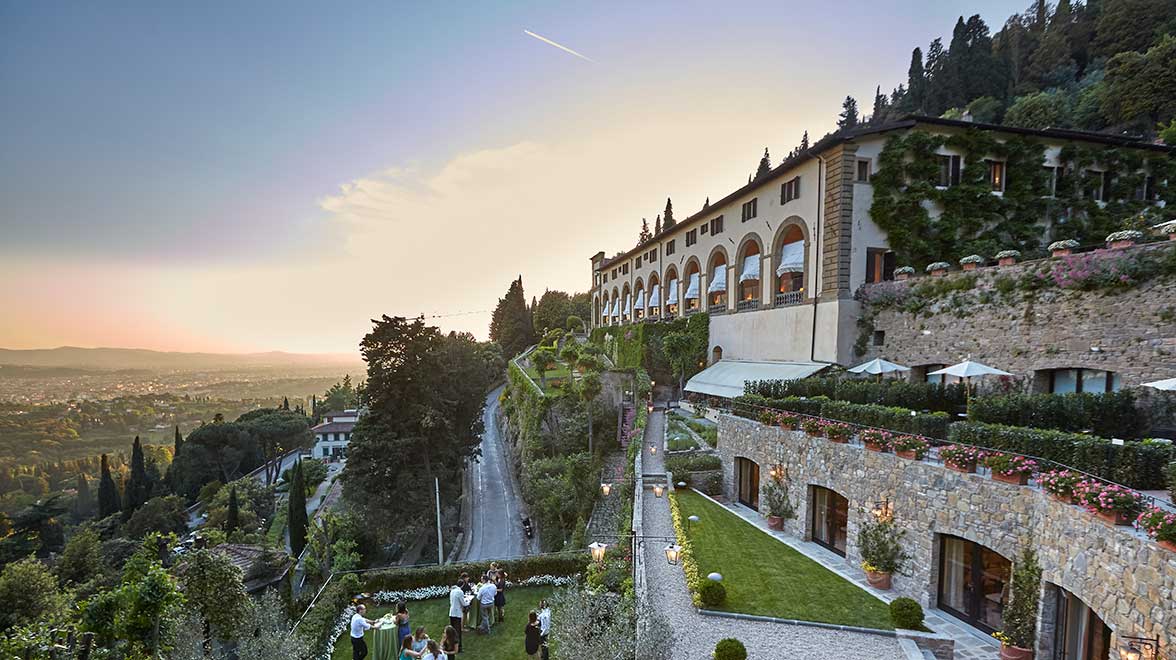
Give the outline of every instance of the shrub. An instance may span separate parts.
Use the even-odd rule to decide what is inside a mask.
[[[748,381],[745,386],[745,393],[771,399],[782,399],[792,397],[821,397],[853,403],[902,407],[917,410],[956,412],[966,404],[966,396],[963,386],[958,384],[947,385],[903,380],[886,380],[882,381],[828,377],[784,381],[778,380]]]
[[[1041,585],[1041,569],[1037,561],[1035,551],[1029,546],[1025,544],[1015,564],[1012,577],[1011,594],[1011,601],[1005,608],[1003,614],[1003,630],[992,635],[1004,644],[1029,649],[1035,648],[1037,615]]]
[[[775,480],[770,480],[766,489],[765,495],[768,511],[768,515],[778,517],[785,519],[792,519],[796,517],[795,509],[790,500],[786,486],[782,482]]]
[[[399,568],[373,571],[362,573],[364,591],[377,591],[388,590],[395,591],[450,584],[461,572],[468,572],[471,576],[479,575],[486,570],[485,562],[479,563],[472,562],[407,568]],[[536,555],[497,562],[507,572],[511,580],[519,580],[542,575],[568,576],[584,573],[590,556],[584,552],[572,552]]]
[[[723,476],[721,472],[710,472],[704,479],[702,486],[702,491],[708,495],[714,496],[722,494]]]
[[[746,660],[747,656],[747,652],[743,643],[736,639],[732,638],[725,638],[717,643],[713,656],[715,660]]]
[[[1176,460],[1167,466],[1166,477],[1169,492],[1172,501],[1176,502]]]
[[[906,597],[900,597],[891,602],[889,607],[892,620],[896,628],[914,630],[922,630],[925,616],[923,609],[917,601]]]
[[[902,540],[905,535],[905,530],[897,528],[892,519],[868,520],[862,524],[858,537],[859,552],[863,560],[863,570],[886,573],[900,573],[904,564],[911,558],[902,546]]]
[[[721,459],[713,454],[697,453],[695,454],[683,455],[668,457],[665,461],[665,469],[676,474],[682,474],[722,469]]]
[[[703,607],[717,607],[722,605],[726,599],[726,588],[719,582],[707,579],[703,583],[700,588],[700,596]]]
[[[989,467],[993,472],[1005,475],[1032,475],[1038,468],[1037,461],[1021,456],[996,452],[985,454],[983,461],[985,466]]]
[[[1100,393],[1040,394],[1009,394],[974,398],[969,405],[969,420],[990,423],[1078,432],[1089,430],[1101,437],[1139,438],[1142,416],[1137,412],[1135,395],[1130,389],[1118,392]]]
[[[840,401],[827,401],[822,404],[820,415],[825,418],[902,433],[921,435],[936,438],[945,438],[951,419],[945,412],[913,413],[911,409],[873,404],[857,404]]]

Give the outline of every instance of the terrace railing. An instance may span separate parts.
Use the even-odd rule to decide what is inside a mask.
[[[775,296],[775,307],[801,304],[804,300],[804,295],[803,291],[792,291],[790,292],[778,292]]]
[[[756,299],[744,300],[737,301],[737,311],[747,311],[759,309],[760,305],[760,301],[757,297]]]

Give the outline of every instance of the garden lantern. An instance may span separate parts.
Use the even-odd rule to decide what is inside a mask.
[[[708,574],[707,579],[708,579],[714,582],[721,582],[723,578],[722,574],[715,572],[711,572],[713,573]]]
[[[886,498],[883,501],[877,502],[871,511],[876,520],[881,521],[893,519],[893,506]]]
[[[691,515],[687,518],[687,522],[688,532],[693,523],[699,522],[699,517],[696,515]]]
[[[653,490],[656,498],[661,498],[664,490],[662,485],[654,485]]]
[[[650,453],[652,454],[656,454],[657,449],[656,445],[651,445],[650,448]]]
[[[599,542],[594,542],[588,546],[593,560],[597,562],[602,562],[604,558],[607,545]]]
[[[671,544],[666,546],[665,553],[667,560],[670,565],[678,565],[681,549],[677,544]]]
[[[1119,655],[1122,660],[1157,660],[1159,657],[1158,651],[1159,647],[1159,638],[1148,638],[1124,636],[1119,636],[1122,644],[1119,650]]]
[[[606,497],[610,494],[611,488],[611,484],[606,482],[601,483],[601,489],[602,495]]]

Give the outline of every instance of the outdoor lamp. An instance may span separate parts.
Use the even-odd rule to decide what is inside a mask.
[[[611,484],[606,482],[601,483],[601,487],[602,495],[606,497],[608,496],[611,490]]]
[[[657,449],[656,445],[651,445],[650,448],[650,453],[652,454],[656,454]]]
[[[670,565],[676,565],[678,564],[681,548],[675,544],[666,545],[665,552],[667,560]]]
[[[602,562],[604,558],[607,545],[599,542],[593,542],[589,547],[592,559],[597,562]]]
[[[663,488],[660,484],[654,486],[653,489],[656,498],[661,498],[663,493]]]
[[[1119,650],[1119,655],[1122,660],[1155,660],[1158,658],[1159,638],[1146,638],[1140,637],[1120,636],[1120,641],[1123,643]]]
[[[723,578],[722,574],[715,572],[711,572],[713,573],[708,574],[707,578],[712,581],[717,582],[721,582]]]
[[[652,414],[654,407],[651,401],[647,406],[647,412]]]
[[[699,522],[699,517],[696,515],[690,515],[687,519],[687,527],[689,532],[691,527],[693,523]]]
[[[682,481],[680,481],[675,485],[679,488],[686,488],[687,486],[686,482]]]

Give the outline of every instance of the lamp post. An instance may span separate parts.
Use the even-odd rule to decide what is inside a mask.
[[[602,495],[606,497],[610,494],[611,488],[611,484],[607,482],[603,482],[601,485],[601,489]]]
[[[588,546],[593,560],[598,563],[603,561],[607,547],[606,544],[599,542],[594,542]]]
[[[656,498],[661,498],[663,494],[664,490],[663,486],[659,484],[653,486],[653,490]]]
[[[1158,638],[1133,637],[1131,636],[1120,635],[1119,637],[1121,644],[1119,651],[1120,660],[1158,660],[1160,643]]]
[[[691,529],[693,523],[699,522],[700,518],[696,515],[691,515],[687,517],[687,522],[688,534]]]

